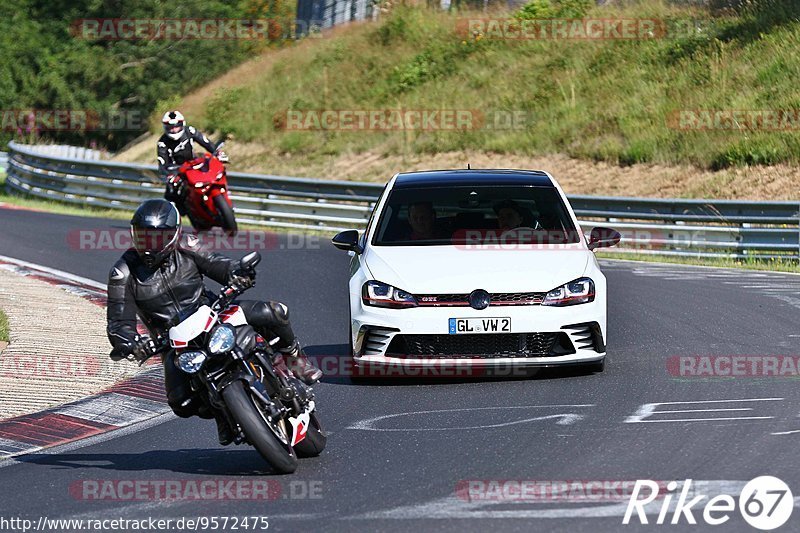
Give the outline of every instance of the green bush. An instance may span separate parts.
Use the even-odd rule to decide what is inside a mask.
[[[560,18],[571,19],[577,19],[585,17],[594,4],[592,0],[532,0],[527,3],[515,14],[516,18],[525,20],[530,19]]]

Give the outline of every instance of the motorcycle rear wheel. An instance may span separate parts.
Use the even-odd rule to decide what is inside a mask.
[[[222,392],[223,399],[234,418],[242,428],[248,440],[265,460],[277,471],[284,474],[292,473],[296,470],[298,463],[297,457],[291,446],[286,443],[281,442],[269,427],[267,422],[257,406],[257,400],[252,398],[242,381],[237,380],[228,385]]]

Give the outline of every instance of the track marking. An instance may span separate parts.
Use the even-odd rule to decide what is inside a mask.
[[[658,411],[659,406],[722,404],[742,402],[758,402],[783,401],[785,398],[752,398],[750,399],[710,400],[702,401],[688,401],[647,403],[640,405],[635,414],[627,417],[622,423],[682,422],[710,421],[753,420],[763,420],[775,418],[771,416],[714,417],[708,418],[657,419],[653,420],[646,420],[650,417],[665,414],[693,413],[706,412],[721,412],[728,413],[732,411],[752,411],[753,407],[743,408],[694,409],[682,409]]]
[[[405,412],[379,416],[358,421],[345,429],[387,432],[424,431],[438,431],[484,429],[503,427],[542,420],[555,419],[557,425],[571,425],[585,418],[583,414],[571,413],[564,413],[540,416],[518,420],[475,426],[422,428],[418,427],[406,428],[381,428],[375,427],[376,423],[384,420],[410,416],[442,413],[465,412],[480,410],[540,409],[545,408],[577,408],[594,407],[595,404],[575,404],[571,405],[540,405],[485,407],[447,409]]]

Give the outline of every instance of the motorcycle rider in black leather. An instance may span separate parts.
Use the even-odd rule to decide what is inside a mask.
[[[113,347],[110,356],[115,360],[126,358],[143,359],[153,353],[153,342],[147,337],[137,333],[137,316],[141,319],[153,337],[163,334],[203,304],[210,304],[213,298],[202,282],[204,275],[223,285],[233,283],[248,287],[252,275],[242,271],[239,262],[203,248],[194,235],[181,236],[179,212],[172,203],[160,199],[146,201],[137,209],[131,221],[131,231],[134,247],[126,251],[113,267],[109,275],[107,307],[107,335]],[[288,308],[280,302],[270,301],[241,300],[236,302],[244,312],[248,323],[267,340],[278,338],[273,348],[284,357],[288,368],[299,378],[310,385],[322,378],[322,372],[308,361],[291,327]],[[188,377],[175,366],[172,358],[166,355],[163,359],[167,400],[174,413],[181,417],[198,416],[217,419],[220,444],[229,444],[234,438],[226,421],[214,411],[204,398],[191,391]]]
[[[175,110],[166,112],[162,118],[164,133],[157,141],[157,155],[159,175],[166,180],[166,188],[164,198],[177,206],[182,216],[187,215],[188,211],[185,206],[186,186],[179,179],[170,179],[175,173],[174,168],[194,158],[194,143],[198,144],[210,153],[215,153],[217,146],[202,133],[192,126],[186,126],[185,119],[180,111]],[[223,163],[227,163],[229,159],[226,153],[221,151],[217,154],[217,158]]]

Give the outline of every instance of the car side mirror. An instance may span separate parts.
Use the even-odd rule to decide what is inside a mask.
[[[261,256],[259,252],[255,251],[249,253],[243,257],[240,261],[240,267],[244,270],[252,270],[259,264],[261,260]]]
[[[605,227],[596,227],[591,230],[589,238],[588,247],[591,250],[599,248],[616,246],[621,240],[621,234],[617,231],[613,229]]]
[[[359,243],[359,232],[356,230],[346,230],[339,233],[333,237],[331,242],[336,248],[347,251],[352,251],[356,253],[361,253],[363,250]]]

